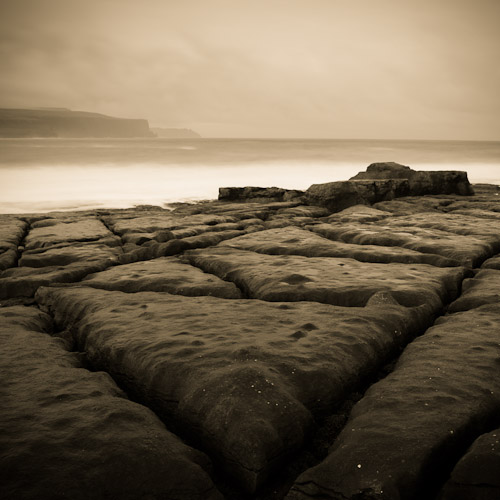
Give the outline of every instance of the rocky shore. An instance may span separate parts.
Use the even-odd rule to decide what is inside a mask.
[[[373,164],[350,181],[314,185],[304,192],[273,188],[221,188],[219,200],[167,209],[153,208],[0,216],[0,371],[2,375],[0,423],[0,497],[7,499],[155,499],[196,500],[277,499],[492,500],[500,496],[500,187],[470,185],[464,172],[417,172],[396,163]]]

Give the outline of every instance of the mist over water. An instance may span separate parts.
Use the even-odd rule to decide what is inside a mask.
[[[153,138],[148,139],[0,139],[0,213],[21,213],[92,208],[125,208],[140,204],[163,205],[174,202],[217,198],[219,186],[275,186],[293,189],[307,189],[311,184],[348,179],[374,162],[395,161],[419,170],[466,170],[471,182],[500,184],[500,142],[334,140],[274,140],[212,139],[174,140]]]

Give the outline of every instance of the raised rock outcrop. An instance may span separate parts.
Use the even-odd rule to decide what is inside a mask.
[[[0,413],[0,496],[5,499],[30,500],[71,498],[75,500],[120,498],[126,500],[145,498],[145,484],[149,498],[164,498],[179,500],[222,499],[205,470],[211,467],[206,455],[187,446],[166,428],[150,409],[130,401],[107,374],[90,372],[82,367],[76,355],[65,350],[63,340],[44,333],[51,328],[49,317],[35,308],[17,306],[0,308],[0,370],[2,374],[2,409]]]
[[[463,311],[475,308],[485,304],[496,303],[500,304],[500,270],[490,269],[482,269],[472,278],[464,280],[462,287],[462,295],[448,307],[448,313]]]
[[[413,170],[409,167],[393,162],[385,162],[381,163],[374,163],[368,166],[365,172],[361,172],[351,178],[351,180],[384,179],[407,179],[409,190],[408,195],[413,196],[419,196],[433,194],[448,194],[469,195],[473,195],[473,190],[468,180],[466,171],[417,171]]]

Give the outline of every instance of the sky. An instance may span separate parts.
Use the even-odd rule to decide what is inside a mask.
[[[205,137],[418,139],[500,140],[500,0],[0,0],[0,107],[64,107],[122,117],[148,119],[151,126],[192,128]]]

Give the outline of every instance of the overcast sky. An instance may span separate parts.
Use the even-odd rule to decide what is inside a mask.
[[[0,105],[11,107],[51,106],[99,112],[116,116],[147,118],[152,126],[191,127],[206,137],[300,137],[500,140],[500,0],[0,0]]]

